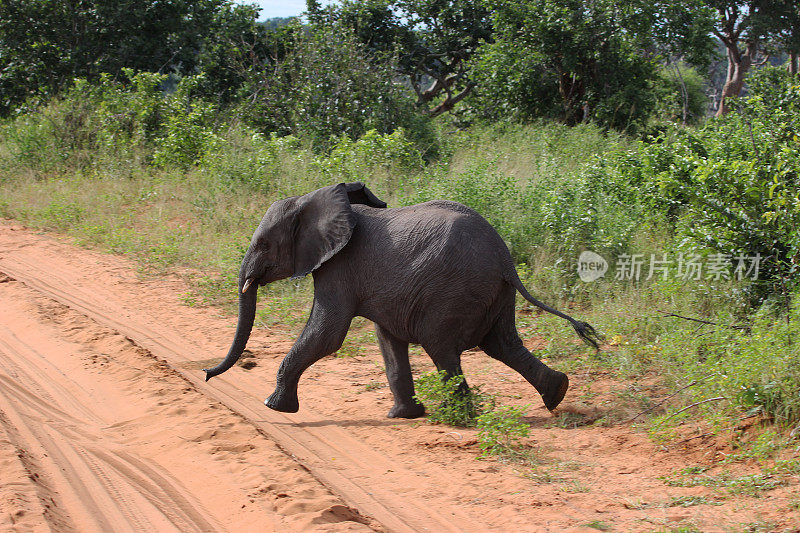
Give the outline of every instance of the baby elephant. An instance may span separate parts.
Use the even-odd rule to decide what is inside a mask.
[[[515,295],[517,291],[532,304],[569,321],[581,338],[596,349],[598,336],[592,327],[536,300],[522,285],[507,246],[493,227],[473,209],[452,201],[433,201],[407,207],[389,208],[361,183],[339,184],[275,202],[268,209],[253,236],[239,273],[239,315],[235,337],[227,357],[216,367],[205,370],[207,380],[232,368],[245,348],[255,317],[257,286],[289,277],[297,278],[314,273],[314,302],[306,327],[279,367],[275,392],[264,402],[270,408],[284,412],[298,412],[298,378],[312,363],[340,349],[353,317],[362,316],[374,322],[389,384],[395,401],[388,417],[414,418],[424,415],[424,407],[416,401],[408,353],[408,343],[420,343],[436,365],[449,376],[461,374],[460,353],[476,346],[520,373],[540,393],[546,407],[552,411],[563,399],[569,384],[566,374],[550,369],[525,348],[515,326]]]

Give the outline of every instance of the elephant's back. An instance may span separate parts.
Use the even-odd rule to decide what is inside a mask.
[[[434,201],[406,207],[383,209],[353,207],[359,217],[352,239],[353,249],[352,264],[360,278],[358,292],[363,303],[363,315],[382,325],[407,324],[408,331],[392,331],[397,337],[421,343],[433,331],[458,332],[457,338],[471,338],[493,321],[487,318],[496,314],[496,306],[504,285],[504,271],[513,263],[506,245],[491,225],[471,208],[455,202]]]
[[[384,209],[376,209],[363,206],[353,206],[358,219],[354,236],[375,253],[415,269],[429,271],[437,264],[449,271],[460,266],[468,266],[477,262],[487,268],[487,275],[498,275],[493,265],[502,270],[513,266],[508,248],[496,230],[476,210],[456,202],[441,199],[408,206]],[[452,265],[452,261],[459,261],[459,265]]]
[[[454,201],[446,200],[433,200],[427,202],[401,207],[385,209],[386,212],[397,216],[409,216],[422,219],[430,218],[439,219],[456,219],[460,218],[477,219],[488,225],[488,222],[475,210],[463,204]]]

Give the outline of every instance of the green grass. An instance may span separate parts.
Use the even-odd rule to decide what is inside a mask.
[[[602,521],[598,520],[593,520],[583,525],[586,527],[603,531],[608,531],[612,530],[612,526]]]
[[[689,487],[702,486],[719,490],[723,490],[733,495],[744,495],[758,497],[764,493],[786,485],[791,481],[793,475],[778,467],[764,469],[761,473],[744,475],[736,475],[729,472],[724,472],[717,474],[679,475],[664,479],[669,486]]]

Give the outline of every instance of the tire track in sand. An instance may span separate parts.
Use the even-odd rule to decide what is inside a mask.
[[[45,499],[62,500],[62,509],[68,509],[70,529],[105,531],[212,531],[221,529],[220,524],[211,522],[204,517],[206,513],[198,503],[190,501],[185,488],[176,480],[157,475],[152,467],[133,459],[122,450],[106,452],[93,443],[109,444],[99,429],[105,424],[91,407],[97,400],[82,394],[79,385],[64,386],[64,372],[46,359],[40,348],[28,343],[4,325],[0,323],[0,365],[9,375],[0,374],[0,412],[6,422],[3,426],[14,428],[15,435],[9,439],[17,449],[23,449],[36,459],[29,462],[30,476],[38,479],[46,476],[41,493]],[[11,305],[7,300],[3,315],[9,314]],[[51,339],[44,342],[50,347],[58,342]],[[67,411],[77,412],[75,417]]]
[[[305,407],[302,413],[289,416],[266,409],[261,404],[261,398],[254,396],[252,378],[238,374],[235,380],[222,375],[209,385],[204,383],[200,372],[183,368],[194,360],[210,358],[213,354],[197,357],[205,352],[182,336],[127,308],[123,299],[116,294],[114,288],[89,281],[79,272],[54,264],[58,260],[28,246],[11,252],[6,250],[0,261],[0,269],[41,293],[121,333],[168,365],[196,389],[241,415],[280,446],[285,452],[298,459],[309,471],[349,505],[374,518],[389,530],[401,532],[424,531],[451,532],[492,530],[478,519],[450,506],[443,506],[447,511],[437,512],[437,488],[423,476],[407,469],[361,442],[344,429],[329,424],[327,420]],[[414,491],[428,495],[424,501],[412,495]]]
[[[259,487],[258,480],[275,478],[256,467],[240,467],[251,483],[230,488],[231,469],[222,452],[231,446],[216,436],[217,431],[244,431],[251,439],[259,436],[235,415],[208,402],[192,388],[181,388],[182,380],[170,373],[159,375],[160,364],[140,348],[118,334],[6,277],[0,285],[0,462],[4,474],[0,479],[0,510],[8,509],[8,518],[0,516],[0,525],[12,530],[101,531],[216,531],[257,529],[261,531],[302,530],[311,525],[322,531],[330,526],[338,531],[367,530],[356,515],[342,506],[273,445],[249,444],[243,451],[258,454],[250,460],[274,465],[283,461],[281,473],[288,475],[277,491]],[[282,517],[277,497],[296,502],[289,487],[295,487],[315,497],[312,505],[303,505]],[[173,472],[160,462],[159,454],[183,456],[183,464]],[[198,485],[204,488],[211,501],[224,500],[221,511],[196,497]],[[175,416],[193,408],[214,414],[191,420]]]

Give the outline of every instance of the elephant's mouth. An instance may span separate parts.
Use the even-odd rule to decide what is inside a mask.
[[[247,278],[244,283],[241,290],[242,294],[246,293],[249,290],[254,286],[257,288],[259,286],[266,286],[269,282],[268,276],[264,275],[265,276],[255,277],[255,276]]]
[[[275,280],[269,276],[273,268],[268,267],[263,274],[259,275],[251,275],[246,278],[241,291],[243,295],[245,293],[253,287],[264,286]]]

